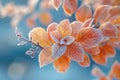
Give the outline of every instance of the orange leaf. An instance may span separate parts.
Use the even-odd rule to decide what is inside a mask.
[[[39,61],[40,67],[42,67],[53,62],[54,59],[53,59],[51,51],[51,47],[45,47],[47,48],[42,48],[44,49],[40,52],[39,57]]]
[[[116,63],[115,61],[111,69],[110,74],[109,76],[113,78],[114,77],[118,79],[120,79],[120,62],[119,64],[116,60]]]
[[[68,19],[64,19],[66,20],[62,20],[59,24],[57,28],[57,30],[62,34],[62,38],[63,37],[71,35],[72,31],[72,28],[70,27],[70,23]]]
[[[69,58],[65,55],[62,56],[54,61],[54,68],[59,72],[66,72],[70,65],[70,61],[71,62]]]
[[[103,5],[98,7],[97,8],[94,13],[93,18],[94,16],[94,21],[96,24],[99,23],[101,24],[104,20],[105,21],[107,14],[107,10],[108,12],[109,6],[107,5]]]
[[[80,43],[80,45],[81,43],[83,47],[86,48],[91,48],[97,45],[103,38],[101,31],[97,29],[89,27],[85,28],[82,28],[79,32],[77,36],[76,41]]]
[[[29,40],[30,38],[32,42],[36,44],[38,44],[42,47],[45,47],[50,46],[50,42],[51,43],[49,39],[48,38],[47,32],[45,31],[46,30],[40,27],[37,27],[33,29],[29,32]]]
[[[116,15],[120,14],[120,6],[113,6],[109,8],[108,13],[107,19],[108,17],[108,19]]]
[[[101,65],[106,65],[107,59],[107,55],[104,50],[104,48],[100,48],[100,53],[97,55],[91,55],[94,62]]]
[[[48,37],[52,42],[50,34],[51,32],[56,30],[57,28],[57,26],[58,24],[54,22],[50,24],[49,24],[47,28]]]
[[[90,59],[88,55],[86,53],[83,60],[84,61],[79,62],[79,65],[83,67],[89,67],[90,65]]]
[[[89,6],[87,5],[84,5],[80,6],[77,10],[75,14],[76,20],[83,22],[88,19],[91,18],[92,18],[92,12]]]
[[[104,76],[103,72],[97,67],[94,67],[91,72],[92,75],[95,76],[100,77]]]
[[[64,6],[62,6],[65,13],[70,16],[74,13],[77,8],[78,3],[77,0],[64,0],[63,5]]]
[[[107,56],[111,57],[115,56],[116,52],[116,50],[110,45],[107,44],[103,46],[104,49],[107,55]]]
[[[70,24],[70,25],[72,28],[72,34],[70,34],[74,37],[76,37],[82,27],[81,28],[82,22],[78,21],[75,21]]]
[[[60,6],[62,2],[62,0],[52,0],[52,2],[51,2],[53,6],[57,11]]]
[[[117,28],[115,26],[108,22],[107,22],[103,24],[102,24],[99,29],[101,30],[104,36],[111,37],[117,37]]]
[[[83,60],[84,56],[84,50],[81,45],[82,44],[76,43],[78,42],[73,42],[73,43],[67,46],[67,51],[66,49],[65,55],[66,53],[68,57],[69,56],[72,60],[79,62]]]

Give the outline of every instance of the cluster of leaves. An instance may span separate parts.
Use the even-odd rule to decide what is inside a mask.
[[[44,29],[40,27],[36,27],[32,29],[29,33],[29,39],[24,38],[20,32],[16,29],[15,32],[17,37],[20,42],[18,45],[22,45],[31,44],[31,48],[26,52],[27,55],[31,55],[32,59],[34,57],[36,52],[40,52],[39,55],[39,61],[40,67],[42,67],[48,64],[53,63],[55,69],[59,72],[66,72],[69,67],[71,60],[76,62],[81,66],[85,67],[89,67],[90,65],[90,56],[94,62],[101,65],[106,65],[108,57],[114,57],[116,54],[116,50],[114,49],[120,47],[120,1],[118,0],[113,0],[111,3],[111,0],[104,0],[98,1],[94,0],[91,2],[88,0],[84,0],[82,5],[78,8],[78,0],[42,0],[40,5],[42,9],[46,9],[54,8],[58,11],[61,4],[66,15],[70,16],[75,13],[75,15],[76,21],[70,22],[67,18],[59,22],[61,23],[52,22],[54,23],[49,24],[52,20],[52,18],[49,13],[38,14],[38,13],[29,18],[27,21],[28,26],[35,26],[35,19],[39,17],[40,17],[40,21],[45,24],[48,25],[47,30]],[[120,71],[119,64],[120,63],[114,63],[113,66],[117,64],[117,70],[111,68],[112,72],[110,74],[110,78],[107,79],[105,75],[102,74],[98,75],[106,80],[112,79],[114,77],[120,79],[119,74],[120,74],[119,69]],[[95,5],[96,2],[100,4]],[[91,4],[92,6],[93,4],[92,9],[91,8]],[[105,5],[102,4],[107,4]]]

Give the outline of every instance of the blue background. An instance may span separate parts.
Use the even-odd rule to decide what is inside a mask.
[[[117,49],[117,52],[116,57],[112,58],[109,58],[107,62],[107,65],[105,66],[98,65],[91,61],[91,66],[87,68],[81,67],[76,63],[74,62],[72,62],[67,72],[65,73],[59,73],[54,69],[52,64],[46,66],[42,68],[39,67],[38,58],[37,53],[35,57],[35,58],[32,59],[31,57],[26,55],[25,52],[31,47],[27,46],[17,46],[17,44],[18,42],[16,37],[15,36],[14,29],[12,28],[10,23],[11,19],[12,18],[6,17],[4,18],[0,18],[0,80],[98,80],[97,78],[92,76],[91,74],[91,70],[96,66],[100,67],[102,71],[106,74],[108,73],[112,64],[115,60],[118,60],[120,63],[120,50]],[[76,19],[75,18],[73,14],[71,17],[69,17],[65,16],[62,8],[60,8],[59,11],[52,10],[51,12],[53,16],[53,21],[58,22],[68,17],[71,22]],[[26,15],[22,20],[19,25],[18,27],[19,29],[26,38],[28,38],[28,36],[27,35],[30,30],[26,25],[25,21],[28,16],[29,18],[29,15]],[[28,0],[2,0],[3,5],[7,4],[5,3],[13,2],[17,5],[26,5],[27,1]],[[46,28],[46,26],[37,22],[37,26],[41,26],[45,28]],[[79,6],[81,2],[82,1],[79,1]],[[36,10],[40,10],[37,8],[36,6]]]

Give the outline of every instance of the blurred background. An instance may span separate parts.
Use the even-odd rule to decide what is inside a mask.
[[[109,58],[106,66],[102,66],[98,65],[91,61],[91,66],[87,68],[81,67],[76,63],[74,62],[72,62],[67,72],[65,73],[59,73],[54,69],[52,64],[46,66],[42,68],[39,67],[38,58],[38,54],[36,54],[35,58],[31,58],[31,57],[26,55],[25,52],[30,48],[29,44],[28,46],[17,46],[18,42],[19,42],[16,37],[15,34],[13,27],[11,25],[11,19],[10,17],[6,17],[2,18],[1,16],[0,21],[0,80],[98,80],[97,78],[92,76],[91,74],[91,70],[96,66],[100,67],[102,71],[106,74],[108,74],[109,71],[111,66],[114,61],[118,60],[119,63],[120,61],[120,50],[116,49],[117,52],[116,57],[112,58]],[[53,10],[51,10],[52,17],[52,21],[55,22],[59,22],[64,19],[68,17],[71,22],[75,20],[75,18],[74,13],[71,17],[65,16],[65,15],[62,8],[60,7],[59,11]],[[28,38],[28,34],[31,29],[26,25],[26,18],[29,17],[29,14],[23,17],[18,26],[20,32],[22,32],[22,35],[27,38]],[[27,4],[27,0],[1,0],[3,7],[6,3],[10,3],[12,2],[16,4],[17,5],[25,5]],[[46,28],[46,25],[43,24],[37,21],[36,20],[36,24],[37,26],[41,26],[45,28]],[[36,6],[36,11],[38,11],[39,10]],[[79,1],[79,6],[81,3],[81,1]]]

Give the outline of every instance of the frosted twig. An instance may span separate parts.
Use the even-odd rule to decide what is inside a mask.
[[[30,44],[32,48],[30,48],[30,49],[26,51],[26,54],[31,56],[31,58],[34,58],[35,54],[35,53],[39,52],[42,48],[40,45],[36,44],[22,36],[21,32],[19,32],[17,27],[15,28],[15,32],[17,39],[21,42],[16,45],[20,46],[23,45]]]

